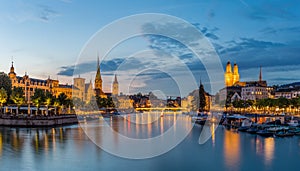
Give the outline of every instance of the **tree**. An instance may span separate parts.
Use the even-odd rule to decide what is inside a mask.
[[[10,98],[16,105],[17,103],[17,113],[15,114],[18,114],[19,109],[22,104],[24,104],[25,100],[23,89],[20,87],[15,87],[12,91],[11,96],[10,94]]]
[[[280,97],[278,100],[277,98],[278,104],[279,109],[284,109],[288,107],[290,103],[291,102],[287,99],[283,97]]]
[[[48,114],[48,110],[50,105],[52,105],[54,101],[54,97],[53,97],[52,93],[51,93],[47,91],[45,95],[45,104],[47,108],[47,116]]]
[[[206,92],[205,92],[203,84],[200,84],[199,91],[199,112],[203,112],[205,108],[206,104],[206,100],[205,95]]]
[[[38,114],[39,108],[45,101],[45,94],[43,90],[41,89],[35,89],[34,95],[31,97],[32,103],[36,106],[37,110],[36,109],[36,114]]]
[[[4,89],[6,92],[8,97],[10,96],[12,89],[12,84],[10,78],[5,73],[1,72],[0,75],[0,88],[4,88]]]
[[[56,100],[57,100],[58,105],[60,106],[63,111],[64,107],[65,106],[70,102],[68,102],[68,98],[66,94],[64,93],[60,93]]]
[[[0,113],[2,113],[2,108],[4,103],[6,103],[8,96],[6,90],[2,87],[0,90],[0,102],[1,108],[0,109]]]

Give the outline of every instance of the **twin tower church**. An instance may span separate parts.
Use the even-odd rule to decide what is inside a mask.
[[[33,96],[36,89],[41,89],[47,92],[51,92],[54,96],[58,97],[62,93],[66,94],[68,98],[78,98],[85,102],[89,102],[94,95],[98,96],[102,98],[106,98],[110,96],[117,96],[119,93],[119,85],[116,74],[114,78],[112,85],[112,89],[111,93],[107,93],[103,92],[103,82],[100,69],[99,57],[98,56],[96,76],[95,75],[94,85],[92,82],[86,83],[84,78],[80,78],[79,76],[73,80],[74,84],[72,85],[64,84],[60,84],[58,80],[53,79],[49,78],[45,80],[33,78],[29,77],[26,72],[24,76],[16,76],[14,65],[13,61],[8,75],[12,83],[12,87],[20,87],[23,89],[24,95],[26,102],[31,102],[31,96]]]

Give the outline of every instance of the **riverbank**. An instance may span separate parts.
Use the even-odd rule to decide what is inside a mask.
[[[0,118],[0,126],[19,127],[47,127],[60,126],[74,124],[78,124],[78,120],[76,115],[74,114],[64,114],[64,115],[44,116],[28,116],[22,115],[18,116],[12,115],[1,115]]]

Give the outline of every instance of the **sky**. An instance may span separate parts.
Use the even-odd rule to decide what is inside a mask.
[[[211,89],[211,83],[202,61],[198,60],[185,46],[171,39],[161,36],[141,35],[122,42],[112,49],[105,59],[101,43],[90,48],[89,54],[84,51],[89,48],[91,40],[96,37],[100,30],[116,20],[133,15],[147,13],[157,13],[171,15],[184,20],[194,26],[207,40],[215,50],[220,59],[223,66],[229,61],[238,63],[241,81],[258,80],[259,68],[261,64],[263,71],[263,79],[267,80],[269,85],[295,82],[300,80],[300,62],[299,58],[300,50],[300,4],[296,1],[287,0],[283,1],[264,1],[236,0],[226,1],[218,0],[204,1],[200,0],[172,1],[120,1],[105,1],[47,0],[40,1],[28,0],[16,0],[8,1],[0,0],[0,71],[8,72],[13,58],[16,74],[22,76],[27,72],[30,77],[45,79],[49,77],[59,79],[61,83],[72,83],[74,68],[82,68],[75,73],[75,77],[80,75],[86,78],[87,82],[94,79],[98,55],[101,61],[101,69],[104,85],[104,91],[109,93],[114,74],[118,75],[121,91],[129,93],[140,91],[159,91],[166,95],[175,95],[179,93],[186,95],[198,86],[189,82],[184,83],[182,92],[178,87],[175,77],[183,79],[187,77],[185,73],[181,72],[180,65],[173,61],[179,60],[181,64],[185,64],[194,77],[196,84],[201,80],[207,90],[212,94],[217,93]],[[171,22],[157,28],[169,32],[175,27]],[[184,34],[190,31],[180,28],[175,28]],[[114,38],[115,34],[111,34],[106,37],[106,41]],[[216,88],[221,88],[223,80],[219,80]],[[121,32],[128,27],[120,28],[116,32]],[[143,27],[144,31],[148,29],[153,27]],[[157,55],[156,51],[165,52]],[[152,56],[161,56],[156,59]]]

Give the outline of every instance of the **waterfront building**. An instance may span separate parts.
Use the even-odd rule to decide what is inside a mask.
[[[47,79],[38,79],[29,77],[29,76],[26,72],[24,76],[17,76],[15,71],[14,62],[12,62],[10,70],[8,75],[11,80],[12,84],[12,88],[19,87],[23,88],[26,103],[31,103],[31,96],[33,96],[36,89],[40,89],[44,91],[44,92],[48,92],[52,93],[56,98],[62,93],[66,94],[69,99],[78,98],[83,101],[87,103],[91,101],[93,97],[97,95],[102,98],[106,98],[112,95],[117,96],[119,93],[119,86],[116,74],[114,80],[112,87],[112,93],[104,93],[102,87],[103,82],[101,76],[99,58],[98,56],[97,66],[97,70],[95,78],[94,87],[91,80],[89,83],[85,83],[85,79],[79,76],[73,79],[73,85],[65,84],[59,84],[59,80],[51,79],[50,77]]]
[[[264,98],[272,97],[272,88],[268,88],[267,85],[267,81],[263,80],[262,75],[262,67],[260,67],[260,71],[259,73],[258,80],[256,81],[246,81],[244,82],[240,81],[240,77],[238,67],[239,66],[235,63],[234,62],[233,71],[232,73],[232,67],[230,61],[228,61],[226,66],[226,70],[224,76],[225,83],[225,87],[219,91],[218,96],[218,100],[220,104],[225,104],[226,101],[232,101],[237,99],[248,100],[256,100]],[[231,100],[226,100],[229,99]]]
[[[73,80],[74,84],[74,90],[76,89],[80,92],[78,93],[74,93],[73,96],[74,98],[78,98],[82,101],[83,101],[87,100],[85,98],[85,80],[84,78],[80,78],[80,75],[78,78],[74,78]]]
[[[130,96],[120,94],[122,95],[118,96],[117,97],[116,101],[116,106],[117,108],[122,110],[122,109],[126,110],[127,109],[133,109],[133,106],[134,100],[130,98]]]
[[[278,89],[275,93],[275,98],[277,99],[281,97],[289,99],[300,97],[300,88],[294,88],[290,87],[292,88]]]
[[[264,87],[256,85],[251,85],[243,87],[242,86],[241,96],[243,101],[244,100],[255,100],[264,99],[268,98],[268,94],[267,87]]]

